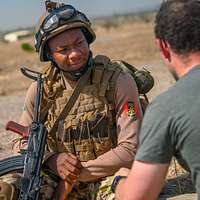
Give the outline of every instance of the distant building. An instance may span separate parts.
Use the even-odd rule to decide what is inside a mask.
[[[23,38],[28,37],[32,35],[32,32],[27,30],[20,30],[22,31],[11,32],[4,35],[4,40],[8,42],[15,42]]]

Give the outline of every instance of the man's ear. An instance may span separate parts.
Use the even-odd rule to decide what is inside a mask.
[[[160,39],[156,39],[156,43],[160,51],[164,57],[166,59],[170,61],[171,59],[169,48],[168,42],[167,44],[165,41],[164,41]]]

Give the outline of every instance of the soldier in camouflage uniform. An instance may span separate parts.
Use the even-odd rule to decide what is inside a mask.
[[[48,135],[48,140],[47,149],[44,159],[44,168],[56,174],[73,187],[67,199],[78,200],[104,199],[109,200],[114,199],[114,195],[110,189],[113,174],[122,167],[130,168],[134,159],[138,142],[138,130],[141,122],[142,114],[139,102],[137,86],[130,74],[124,71],[122,66],[125,63],[118,61],[112,61],[106,56],[101,55],[93,56],[89,46],[95,39],[95,34],[91,28],[91,24],[85,15],[70,5],[59,4],[55,4],[53,8],[49,9],[40,19],[36,28],[35,41],[35,46],[40,58],[42,62],[50,61],[50,66],[43,70],[44,84],[43,83],[44,93],[42,101],[42,107],[41,118],[50,132],[59,115],[76,89],[77,84],[82,81],[83,77],[86,77],[79,95],[65,119],[60,121],[56,131]],[[36,91],[36,84],[34,81],[30,86],[27,92],[24,109],[20,121],[21,125],[29,126],[32,121]],[[19,142],[15,144],[15,150],[19,151]],[[59,191],[59,187],[54,192]],[[47,197],[51,199],[54,197]]]

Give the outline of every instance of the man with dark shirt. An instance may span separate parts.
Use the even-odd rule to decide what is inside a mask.
[[[200,1],[196,0],[165,0],[162,4],[155,21],[155,31],[156,41],[164,61],[171,73],[177,81],[169,90],[162,94],[154,100],[147,110],[145,115],[140,134],[140,145],[132,168],[127,179],[117,176],[115,179],[117,187],[116,195],[116,199],[135,200],[156,200],[163,186],[166,174],[172,158],[174,155],[181,165],[187,170],[191,172],[192,178],[197,190],[198,198],[200,200],[200,143],[200,90],[199,92],[200,81]],[[118,174],[123,175],[124,171],[122,169]]]

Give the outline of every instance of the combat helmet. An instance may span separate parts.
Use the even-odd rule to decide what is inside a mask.
[[[66,4],[54,2],[50,2],[50,0],[46,0],[46,12],[40,17],[35,29],[35,48],[37,53],[38,51],[40,59],[43,62],[51,60],[47,52],[47,41],[51,38],[59,34],[60,33],[70,29],[77,28],[81,28],[89,44],[93,42],[95,40],[96,36],[94,32],[91,27],[91,23],[87,17],[86,18],[85,14],[74,8],[73,6]]]

